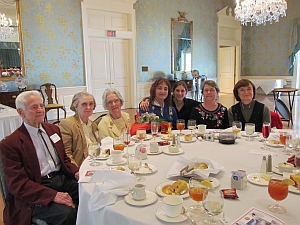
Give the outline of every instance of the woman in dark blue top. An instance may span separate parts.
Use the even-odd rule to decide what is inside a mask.
[[[142,114],[146,112],[153,113],[154,113],[158,116],[166,121],[171,122],[172,122],[173,129],[174,128],[176,128],[177,113],[175,109],[172,105],[171,87],[169,82],[167,79],[163,78],[158,78],[151,86],[150,90],[149,105],[149,110],[144,110],[140,108],[139,109],[139,113]]]

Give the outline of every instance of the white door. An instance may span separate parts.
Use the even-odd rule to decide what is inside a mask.
[[[224,47],[220,48],[220,83],[219,81],[220,87],[220,91],[223,93],[232,93],[234,86],[234,82],[235,72],[234,74],[235,68],[235,47]]]
[[[111,39],[105,38],[91,37],[89,40],[90,56],[88,72],[87,76],[90,78],[87,84],[87,90],[94,95],[97,103],[97,106],[94,112],[99,112],[104,110],[102,103],[102,95],[106,88],[113,87],[117,89],[121,94],[125,101],[122,108],[127,107],[128,101],[130,98],[130,93],[128,87],[130,77],[129,75],[130,71],[129,67],[130,67],[128,58],[129,44],[128,40],[124,39]]]

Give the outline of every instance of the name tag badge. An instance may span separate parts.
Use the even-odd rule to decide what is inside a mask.
[[[98,132],[94,132],[96,138],[99,138],[99,136]]]
[[[61,139],[57,133],[56,133],[52,135],[51,134],[50,139],[55,143],[56,143],[61,140]]]

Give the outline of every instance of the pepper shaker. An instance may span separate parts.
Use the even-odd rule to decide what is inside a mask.
[[[269,173],[267,174],[272,173],[272,156],[269,154],[267,158],[266,169],[267,167],[266,172]]]

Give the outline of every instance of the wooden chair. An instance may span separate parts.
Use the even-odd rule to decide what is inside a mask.
[[[57,121],[56,121],[52,124],[58,123],[60,122],[59,115],[59,109],[62,109],[64,112],[64,118],[66,118],[66,110],[64,105],[58,103],[56,84],[46,83],[40,86],[40,91],[42,95],[44,101],[45,107],[45,117],[44,121],[47,122],[48,122],[47,116],[47,112],[53,109],[56,109],[57,111]]]
[[[279,113],[281,116],[281,120],[283,121],[287,121],[288,123],[288,128],[291,120],[291,125],[292,123],[292,115],[290,111],[284,102],[280,99],[275,99],[275,109],[274,111]]]

